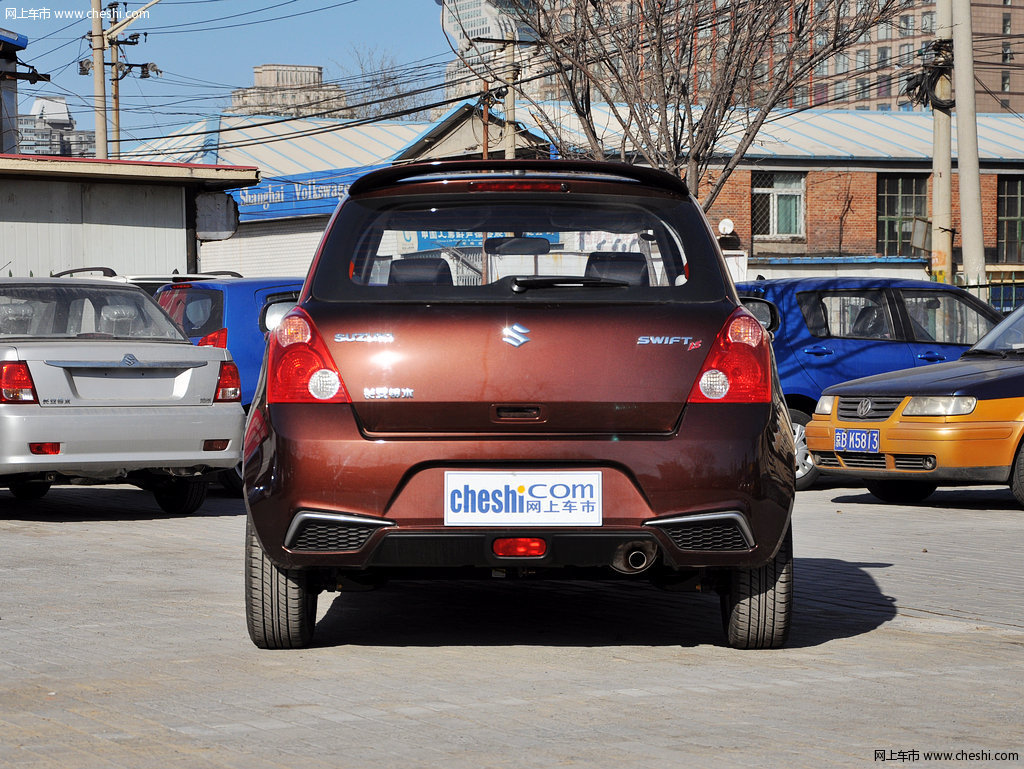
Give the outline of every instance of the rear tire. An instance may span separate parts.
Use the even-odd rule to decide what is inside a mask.
[[[316,617],[317,592],[310,589],[307,574],[299,570],[278,569],[267,557],[255,534],[251,521],[247,519],[245,547],[245,600],[247,627],[252,642],[260,649],[277,649],[300,648],[308,646],[314,633]]]
[[[777,649],[785,645],[790,628],[793,600],[793,573],[792,534],[790,526],[774,558],[763,566],[752,569],[736,569],[731,572],[727,591],[721,597],[722,620],[728,646],[740,649]]]
[[[45,481],[16,481],[9,484],[9,490],[15,498],[21,501],[30,501],[42,498],[50,490],[52,483]]]
[[[884,480],[866,482],[867,491],[882,501],[894,504],[914,504],[924,501],[936,490],[938,484],[921,481]]]
[[[793,429],[795,450],[795,490],[804,490],[812,486],[817,480],[820,475],[820,471],[813,463],[807,446],[806,433],[806,426],[811,420],[811,415],[795,409],[789,409]]]
[[[153,491],[156,502],[164,512],[174,515],[188,515],[199,509],[205,501],[207,492],[207,480],[196,478],[173,478],[161,482],[154,487]]]

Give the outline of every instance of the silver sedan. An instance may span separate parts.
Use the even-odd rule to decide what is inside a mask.
[[[152,491],[160,507],[171,514],[188,514],[199,508],[206,497],[207,474],[238,464],[244,417],[237,369],[225,348],[193,346],[163,310],[141,289],[94,280],[0,278],[0,483],[21,499],[39,498],[56,482],[126,482]]]

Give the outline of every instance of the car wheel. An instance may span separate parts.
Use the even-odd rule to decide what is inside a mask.
[[[866,482],[866,487],[871,494],[883,501],[895,504],[915,504],[923,501],[936,490],[938,484],[920,481],[886,480]]]
[[[199,509],[205,501],[207,492],[207,481],[197,478],[173,478],[160,483],[152,489],[157,503],[164,512],[175,515],[188,515]]]
[[[792,532],[789,528],[774,558],[763,566],[752,569],[735,569],[730,573],[728,587],[721,597],[722,619],[728,645],[734,648],[751,649],[768,649],[781,648],[787,640],[791,620],[793,596]]]
[[[10,483],[9,488],[13,496],[18,500],[27,501],[36,500],[41,498],[50,490],[52,483],[44,481],[18,481]]]
[[[818,479],[820,472],[813,464],[807,445],[806,434],[806,426],[811,420],[811,415],[795,409],[789,409],[793,429],[795,449],[795,489],[800,490],[808,489]]]
[[[226,469],[219,472],[217,477],[218,481],[225,490],[230,493],[237,496],[242,496],[243,488],[242,464],[240,463],[234,467]]]
[[[309,588],[306,573],[296,570],[279,569],[268,559],[255,534],[251,521],[247,520],[245,548],[245,600],[247,625],[250,638],[257,647],[264,649],[302,648],[310,643],[315,628],[317,592]]]
[[[1018,451],[1017,456],[1013,464],[1010,481],[1010,488],[1019,505],[1024,507],[1024,445]]]

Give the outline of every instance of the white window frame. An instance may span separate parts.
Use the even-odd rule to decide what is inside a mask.
[[[771,175],[773,184],[769,187],[755,187],[752,180],[751,195],[767,195],[769,199],[769,232],[765,233],[754,234],[754,240],[792,240],[806,237],[806,175],[800,172],[774,171],[765,173]],[[778,233],[779,213],[779,196],[798,196],[798,210],[796,219],[797,227],[797,232],[791,233]],[[781,174],[799,176],[800,180],[799,188],[791,187],[775,187],[774,180]]]

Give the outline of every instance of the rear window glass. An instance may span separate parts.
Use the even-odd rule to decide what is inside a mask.
[[[186,341],[179,330],[156,305],[150,297],[138,289],[52,285],[29,285],[5,284],[0,289],[0,338],[93,339],[102,338]]]
[[[312,283],[312,294],[319,299],[450,299],[457,300],[558,299],[662,301],[685,297],[721,298],[726,284],[713,241],[702,215],[693,203],[672,198],[646,198],[598,195],[578,197],[532,195],[527,199],[480,194],[471,197],[349,200],[343,206],[324,245]]]
[[[161,291],[156,296],[158,303],[183,330],[187,337],[202,337],[219,330],[224,327],[223,320],[223,295],[221,291],[197,288],[190,285],[181,285]]]

